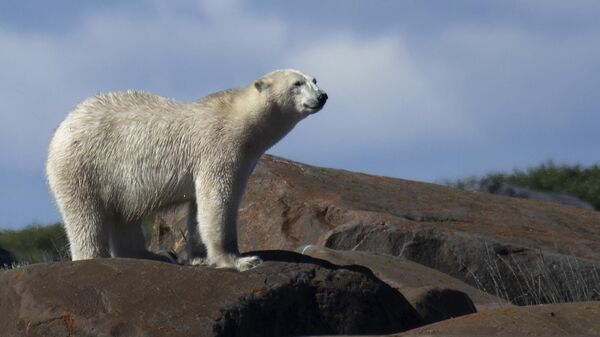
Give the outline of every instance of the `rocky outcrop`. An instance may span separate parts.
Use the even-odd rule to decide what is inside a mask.
[[[538,201],[512,198],[459,190],[440,185],[370,175],[332,169],[319,168],[265,155],[252,175],[240,213],[241,245],[243,249],[292,248],[317,242],[322,235],[339,226],[351,224],[396,224],[398,228],[430,228],[435,231],[456,232],[508,241],[513,245],[534,247],[551,252],[591,259],[600,260],[600,212]]]
[[[15,255],[9,251],[2,248],[0,248],[0,269],[5,268],[7,268],[13,266],[17,261]]]
[[[469,315],[418,328],[395,336],[400,337],[425,336],[434,336],[455,337],[472,336],[485,337],[489,336],[500,337],[527,336],[539,337],[592,336],[600,336],[600,322],[597,318],[600,314],[600,302],[586,302],[584,303],[570,303],[517,307],[506,307]]]
[[[271,249],[294,249],[302,245],[320,243],[335,249],[351,249],[405,257],[458,278],[473,286],[520,304],[591,300],[598,297],[600,249],[600,212],[545,202],[496,196],[485,193],[463,191],[445,186],[315,167],[265,155],[256,167],[240,210],[240,246],[242,250]],[[181,241],[185,235],[172,231]]]
[[[196,209],[193,202],[186,202],[181,204],[166,208],[155,214],[153,227],[149,245],[149,249],[155,252],[169,252],[175,255],[181,264],[189,261],[191,256],[205,256],[206,252],[205,248],[200,239],[197,231],[188,229],[191,223],[195,227],[195,221]]]
[[[340,266],[357,265],[368,267],[377,277],[403,294],[406,298],[417,310],[426,323],[430,323],[502,306],[511,306],[504,300],[486,293],[459,280],[443,273],[403,258],[386,255],[381,255],[357,251],[346,251],[334,250],[314,245],[302,246],[297,251],[310,256],[328,261]]]
[[[422,320],[402,295],[374,277],[368,269],[359,267],[336,267],[324,261],[288,252],[267,251],[258,253],[266,262],[258,268],[242,273],[234,271],[201,267],[187,267],[152,261],[125,259],[105,259],[36,265],[0,272],[0,331],[3,336],[269,336],[323,334],[378,334],[402,331],[419,326]]]
[[[438,231],[432,228],[414,229],[400,228],[392,224],[372,225],[355,224],[357,225],[340,226],[326,235],[323,240],[325,246],[337,249],[353,249],[392,255],[401,256],[458,278],[487,292],[521,305],[580,301],[600,299],[600,262],[593,260],[515,245],[493,238],[456,231]]]

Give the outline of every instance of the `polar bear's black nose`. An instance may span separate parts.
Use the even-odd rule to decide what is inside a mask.
[[[320,104],[324,104],[327,100],[328,99],[328,95],[327,94],[323,92],[322,94],[321,92],[317,98]]]

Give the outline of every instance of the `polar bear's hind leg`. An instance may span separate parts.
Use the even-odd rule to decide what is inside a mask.
[[[82,203],[71,202],[69,209],[63,209],[63,217],[68,238],[69,238],[72,261],[99,258],[106,258],[110,257],[110,253],[108,239],[108,227],[103,222],[107,219],[103,219],[102,214],[93,207],[89,207]]]

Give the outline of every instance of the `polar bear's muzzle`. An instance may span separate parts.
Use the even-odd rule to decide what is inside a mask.
[[[309,112],[311,113],[315,113],[322,109],[322,108],[325,104],[328,98],[328,94],[324,92],[320,92],[316,99],[304,104],[304,107],[312,111]]]
[[[327,93],[323,92],[321,92],[317,98],[318,102],[321,107],[325,104],[328,98],[328,97]]]

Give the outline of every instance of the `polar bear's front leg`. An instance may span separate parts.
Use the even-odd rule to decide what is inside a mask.
[[[245,179],[236,179],[224,174],[220,170],[220,174],[204,175],[196,184],[196,194],[198,229],[207,253],[205,264],[219,268],[234,268],[241,272],[258,266],[262,261],[258,256],[240,256],[237,237],[237,219],[238,209],[245,187]]]

